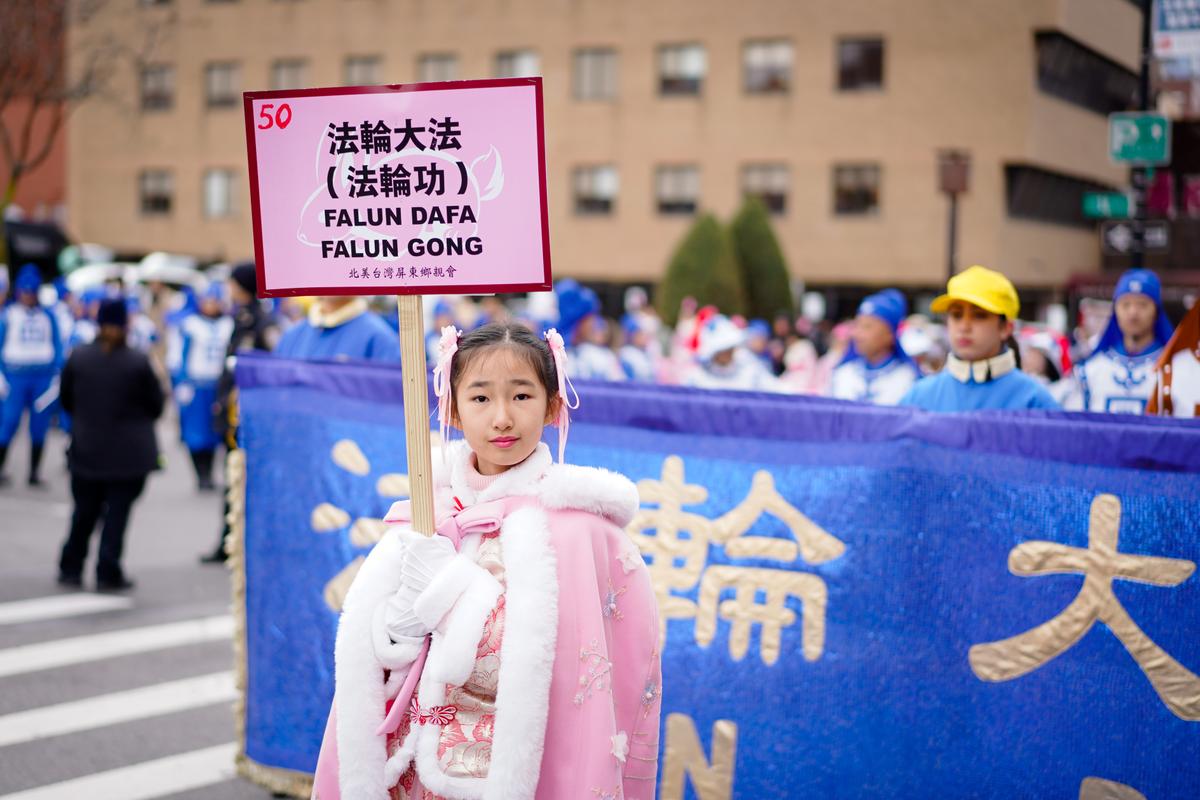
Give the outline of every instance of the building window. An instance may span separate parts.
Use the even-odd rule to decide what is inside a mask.
[[[707,60],[705,46],[698,44],[662,45],[658,52],[659,74],[659,93],[663,96],[684,96],[701,94],[707,69]]]
[[[271,90],[289,90],[306,88],[308,84],[307,75],[308,62],[303,59],[281,59],[273,62],[271,69]]]
[[[848,38],[839,40],[837,45],[838,71],[838,90],[845,91],[879,90],[883,88],[884,44],[882,38]]]
[[[1037,61],[1038,87],[1043,92],[1099,114],[1106,114],[1132,109],[1138,93],[1138,78],[1135,73],[1061,33],[1055,32],[1040,32],[1035,34]]]
[[[789,184],[789,170],[785,164],[755,164],[743,167],[742,185],[743,195],[757,197],[762,201],[769,211],[775,214],[782,214],[786,212],[787,199]]]
[[[658,166],[655,181],[658,213],[667,215],[671,214],[686,215],[694,214],[698,208],[699,190],[699,169],[692,165]]]
[[[224,218],[233,216],[233,193],[235,177],[234,171],[229,169],[210,169],[205,172],[203,180],[203,209],[204,217],[210,219]]]
[[[171,171],[155,169],[142,171],[139,176],[139,185],[140,207],[142,215],[168,215],[171,211],[173,199],[173,184]]]
[[[610,165],[599,166],[579,167],[574,170],[573,178],[574,188],[574,206],[576,214],[587,215],[607,215],[613,212],[618,189],[618,177],[616,168]]]
[[[834,213],[840,216],[861,216],[878,214],[881,173],[879,164],[844,164],[834,166],[833,174],[834,194]]]
[[[790,89],[793,57],[793,46],[789,40],[760,40],[746,43],[743,51],[744,85],[746,93],[757,94],[786,93]]]
[[[504,78],[519,77],[529,77],[541,75],[540,62],[537,52],[530,50],[514,50],[497,53],[495,61],[495,71],[496,77]]]
[[[382,82],[382,62],[379,56],[352,56],[345,59],[344,66],[344,85],[374,85]]]
[[[1005,168],[1006,196],[1009,217],[1090,229],[1095,227],[1095,222],[1086,218],[1083,213],[1083,194],[1089,192],[1116,192],[1115,187],[1027,165],[1007,164]]]
[[[440,82],[457,80],[459,71],[457,55],[440,53],[438,54],[425,54],[418,57],[418,82]]]
[[[574,97],[579,100],[611,100],[616,97],[617,85],[617,52],[610,48],[577,49],[574,54]]]
[[[205,72],[206,99],[208,108],[222,108],[238,106],[239,80],[240,69],[238,64],[230,62],[207,64]]]
[[[146,110],[163,110],[172,108],[174,97],[174,68],[167,65],[151,65],[143,68],[141,74],[141,109]]]

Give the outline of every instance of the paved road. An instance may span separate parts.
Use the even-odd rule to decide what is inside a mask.
[[[196,557],[214,546],[220,512],[219,495],[197,493],[186,452],[174,440],[173,423],[164,421],[158,438],[169,460],[165,471],[155,474],[135,508],[127,536],[125,565],[138,587],[126,596],[62,590],[54,582],[57,558],[71,508],[64,462],[65,438],[55,432],[48,443],[43,476],[49,485],[44,491],[26,488],[27,441],[22,430],[9,457],[7,473],[18,480],[0,492],[0,739],[0,800],[187,798],[191,800],[266,800],[270,793],[235,776],[233,765],[235,745],[229,579],[223,567],[199,565]],[[85,588],[93,576],[85,572]]]

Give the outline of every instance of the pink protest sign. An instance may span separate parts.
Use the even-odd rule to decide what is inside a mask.
[[[540,77],[439,83],[244,93],[258,285],[260,296],[480,293],[547,290],[551,283]]]

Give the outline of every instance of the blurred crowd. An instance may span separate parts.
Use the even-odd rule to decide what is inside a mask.
[[[1017,292],[1002,274],[975,266],[954,277],[928,314],[911,314],[904,293],[889,288],[866,297],[852,319],[815,321],[783,314],[771,320],[732,317],[685,297],[672,324],[665,323],[643,288],[628,289],[620,318],[605,317],[596,293],[572,279],[559,280],[553,292],[507,297],[424,297],[428,357],[432,366],[440,329],[449,324],[465,331],[500,319],[516,319],[539,333],[555,327],[570,346],[572,378],[809,395],[884,405],[904,404],[951,412],[988,408],[1059,408],[1115,413],[1165,413],[1194,416],[1188,363],[1161,370],[1165,358],[1200,350],[1190,339],[1186,321],[1170,349],[1174,327],[1163,309],[1158,278],[1146,269],[1127,272],[1116,288],[1110,317],[1094,330],[1079,328],[1071,336],[1020,319]],[[154,281],[127,286],[116,278],[73,292],[62,278],[49,285],[31,264],[18,271],[12,287],[0,282],[0,394],[4,399],[0,433],[0,471],[23,414],[28,413],[32,444],[29,482],[37,486],[42,449],[52,419],[69,432],[71,421],[58,402],[58,376],[71,351],[96,339],[98,310],[103,301],[120,298],[127,309],[127,345],[148,355],[177,409],[180,438],[192,458],[198,489],[211,490],[216,451],[236,444],[231,362],[239,352],[254,349],[296,359],[399,362],[394,298],[331,297],[258,300],[254,264],[246,263],[210,272],[206,280],[182,285]]]

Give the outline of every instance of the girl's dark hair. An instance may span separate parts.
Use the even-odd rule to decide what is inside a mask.
[[[1015,337],[1015,333],[1008,336],[1004,343],[1007,348],[1012,351],[1015,359],[1016,368],[1018,371],[1022,369],[1020,347]],[[1007,322],[1006,315],[999,315],[1001,326]]]
[[[508,347],[519,353],[530,364],[546,391],[548,399],[552,404],[558,393],[558,375],[554,360],[546,341],[521,324],[513,322],[493,322],[465,334],[459,339],[458,348],[451,365],[451,388],[456,394],[460,379],[475,358],[494,347]]]

